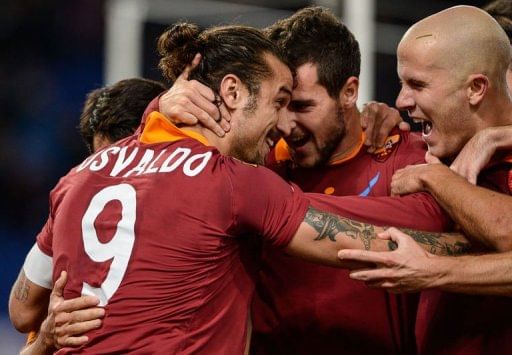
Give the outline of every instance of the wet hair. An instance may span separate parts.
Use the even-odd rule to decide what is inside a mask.
[[[487,11],[498,23],[503,29],[507,35],[512,45],[512,1],[508,0],[497,0],[490,3],[483,7],[483,10]]]
[[[318,77],[319,84],[325,87],[332,98],[336,98],[349,77],[353,76],[358,77],[360,73],[360,66],[361,58],[359,45],[354,36],[343,23],[326,8],[316,6],[302,9],[291,16],[275,23],[264,30],[269,39],[275,42],[284,52],[293,71],[302,65],[309,62],[317,65]]]
[[[264,54],[272,54],[285,63],[284,57],[277,46],[266,38],[260,30],[245,26],[227,26],[213,27],[202,31],[197,25],[188,23],[177,23],[160,36],[157,47],[161,58],[159,65],[164,77],[173,82],[193,59],[196,53],[200,53],[202,57],[200,64],[191,72],[190,79],[196,79],[218,92],[222,78],[228,74],[235,74],[246,86],[251,96],[259,93],[259,87],[262,80],[270,77],[273,73],[272,69],[265,60]]]
[[[139,125],[144,111],[149,103],[153,99],[166,89],[162,83],[150,80],[138,78],[134,78],[120,81],[112,85],[97,89],[90,92],[87,96],[80,119],[79,129],[82,137],[91,152],[93,151],[93,143],[95,135],[99,135],[113,142],[130,135],[136,130]]]

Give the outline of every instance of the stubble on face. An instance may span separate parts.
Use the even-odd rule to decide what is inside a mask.
[[[251,121],[255,119],[255,111],[257,110],[258,104],[257,94],[254,94],[249,97],[249,101],[243,109],[244,114],[243,121],[240,128],[234,134],[232,146],[229,155],[239,160],[253,164],[264,165],[266,157],[261,155],[258,149],[258,143],[261,137],[254,135],[248,135],[246,130]]]
[[[290,150],[292,160],[299,166],[305,168],[311,168],[324,165],[328,163],[337,148],[346,135],[346,130],[343,113],[338,103],[336,103],[336,113],[326,122],[328,134],[324,137],[317,137],[312,131],[312,143],[314,147],[313,151],[308,154],[303,154],[293,149]],[[297,132],[301,129],[298,127]]]

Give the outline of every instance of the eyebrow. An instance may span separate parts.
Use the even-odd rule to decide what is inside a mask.
[[[289,95],[291,96],[292,95],[292,91],[286,87],[280,87],[279,92],[284,92]]]
[[[292,99],[291,102],[295,104],[299,104],[305,106],[309,106],[313,105],[314,101],[315,100],[309,100],[311,99],[306,100],[296,99]]]
[[[420,39],[421,38],[434,36],[431,34],[426,34],[424,35],[418,36],[414,39]]]

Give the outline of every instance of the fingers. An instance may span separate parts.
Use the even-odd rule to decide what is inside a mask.
[[[349,273],[350,278],[355,280],[367,282],[377,282],[387,280],[391,277],[394,270],[383,268],[376,268],[378,269],[362,270],[356,270]]]
[[[369,147],[373,147],[373,138],[375,125],[376,115],[376,111],[375,102],[369,102],[363,106],[363,109],[361,113],[361,120],[362,126],[365,132],[366,138],[364,144]],[[364,126],[362,125],[364,121]]]
[[[59,337],[65,338],[70,336],[79,335],[83,334],[91,330],[98,329],[102,323],[101,319],[93,319],[93,320],[78,322],[80,323],[71,323],[59,326],[55,330],[55,334]]]
[[[90,321],[93,320],[98,320],[104,317],[105,313],[104,308],[96,307],[93,308],[83,309],[70,312],[60,312],[56,313],[55,318],[55,323],[61,325],[66,323],[71,324]]]
[[[55,307],[55,312],[71,312],[88,308],[97,306],[100,301],[98,297],[92,296],[83,296],[72,299],[66,300]]]
[[[89,340],[87,336],[83,335],[84,336],[72,337],[65,337],[61,339],[61,338],[57,337],[55,345],[57,349],[59,349],[63,347],[78,347],[88,342],[88,340]]]
[[[403,121],[398,111],[383,103],[373,102],[369,102],[368,104],[364,105],[361,114],[361,127],[365,130],[366,138],[364,144],[369,147],[368,151],[373,152],[377,148],[382,147],[390,133],[396,125],[401,124]],[[411,129],[407,123],[401,127],[405,130]]]
[[[56,281],[54,285],[52,290],[52,294],[55,296],[62,297],[64,288],[66,284],[67,280],[67,273],[66,271],[62,271],[59,277]]]
[[[369,104],[364,104],[360,115],[360,121],[361,127],[365,132],[368,126],[368,112],[367,105]]]
[[[357,261],[367,263],[382,264],[388,266],[394,265],[389,256],[389,252],[376,252],[363,250],[351,249],[343,249],[338,252],[338,258],[345,261],[348,260],[353,261]]]
[[[391,227],[381,234],[385,234],[387,238],[388,237],[393,241],[398,243],[399,244],[403,242],[411,239],[411,237],[403,232],[394,227]]]
[[[195,69],[200,62],[201,60],[201,54],[199,53],[197,53],[190,64],[188,64],[180,75],[177,79],[188,80],[190,73],[193,69]]]

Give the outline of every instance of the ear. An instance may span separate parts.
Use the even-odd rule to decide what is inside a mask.
[[[489,80],[486,75],[480,74],[471,74],[468,79],[467,96],[470,104],[474,106],[479,104],[485,96],[489,86]]]
[[[346,110],[351,108],[355,106],[357,101],[358,96],[359,80],[357,77],[352,76],[347,79],[339,94],[339,98],[342,108]]]
[[[233,74],[226,74],[220,83],[219,93],[223,100],[225,105],[228,109],[233,110],[241,107],[244,103],[244,97],[247,93],[247,90],[245,86],[237,76]]]

